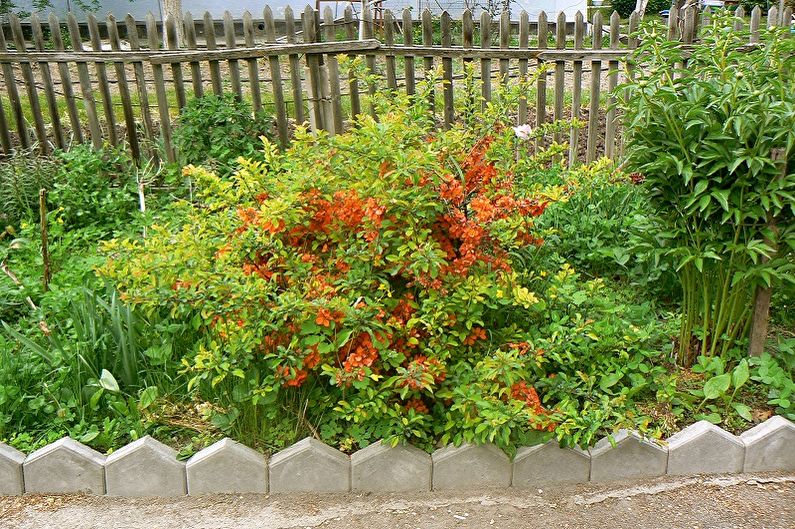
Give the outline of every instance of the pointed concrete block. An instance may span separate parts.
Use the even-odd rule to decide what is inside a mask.
[[[669,456],[667,474],[675,475],[742,472],[744,463],[745,446],[739,438],[707,421],[702,420],[677,433],[668,439]]]
[[[523,447],[518,449],[513,465],[513,480],[512,485],[519,488],[554,483],[577,483],[588,482],[590,474],[590,454],[580,449],[560,448],[559,443],[553,440],[546,443],[530,447]]]
[[[25,493],[74,493],[85,492],[97,495],[105,494],[105,479],[104,470],[105,456],[82,444],[70,438],[65,437],[30,454],[25,461],[23,465],[25,488]]]
[[[431,477],[432,463],[431,456],[425,452],[410,445],[399,445],[392,447],[381,442],[376,442],[355,453],[351,457],[352,479],[352,491],[380,492],[403,491],[429,491],[431,487]]]
[[[615,447],[611,444],[609,438],[602,438],[591,450],[591,464],[590,481],[612,481],[660,476],[665,474],[668,460],[668,449],[642,437],[636,432],[623,429],[613,436]]]
[[[5,495],[18,495],[24,493],[23,468],[23,463],[25,459],[25,455],[21,452],[5,444],[0,443],[0,496]]]
[[[175,450],[157,441],[149,436],[145,436],[108,456],[105,467],[108,495],[132,497],[153,496],[167,497],[186,495],[186,487],[185,464],[176,459],[177,454]]]
[[[350,460],[348,456],[337,450],[313,438],[308,437],[272,456],[269,465],[270,492],[346,492],[350,490]]]
[[[266,456],[238,442],[225,438],[202,450],[189,459],[186,465],[188,494],[193,495],[220,493],[267,493],[268,470]]]
[[[480,445],[463,444],[457,447],[451,445],[436,451],[432,454],[433,468],[433,490],[452,489],[478,489],[484,487],[509,487],[511,483],[511,462],[505,453],[493,444]]]
[[[741,434],[740,438],[746,446],[744,472],[773,471],[790,471],[795,470],[795,424],[781,416],[775,416]]]

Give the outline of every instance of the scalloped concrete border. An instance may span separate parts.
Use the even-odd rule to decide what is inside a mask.
[[[391,447],[378,442],[349,456],[314,439],[306,438],[270,458],[227,438],[197,453],[186,464],[177,460],[175,451],[147,436],[106,457],[66,437],[27,456],[0,443],[0,495],[51,492],[84,492],[122,496],[181,496],[187,494],[223,493],[310,492],[456,490],[479,489],[487,487],[528,487],[556,482],[621,481],[653,476],[724,472],[795,471],[795,423],[777,415],[737,436],[703,421],[682,430],[665,442],[654,442],[624,429],[587,450],[560,449],[555,442],[519,449],[513,461],[494,445],[445,447],[429,455],[411,446]]]

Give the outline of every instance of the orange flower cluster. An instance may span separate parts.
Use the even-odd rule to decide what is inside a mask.
[[[492,223],[518,213],[529,218],[518,234],[518,241],[527,244],[541,244],[542,240],[531,235],[530,230],[532,223],[529,219],[543,213],[547,203],[533,199],[515,199],[513,193],[514,182],[511,175],[499,175],[495,166],[485,158],[493,137],[485,137],[473,147],[462,164],[464,175],[463,181],[451,175],[447,175],[439,186],[439,196],[452,207],[432,228],[432,235],[445,253],[449,263],[442,272],[461,276],[467,275],[472,267],[478,263],[482,263],[496,270],[509,270],[508,255],[489,234],[489,228]],[[420,282],[425,286],[433,286],[433,282]]]
[[[337,311],[331,311],[325,307],[321,307],[318,311],[315,321],[317,324],[323,327],[330,327],[332,323],[338,324],[344,316],[343,312]]]
[[[446,374],[444,367],[438,359],[433,358],[429,359],[423,355],[418,355],[408,362],[405,373],[402,380],[397,383],[398,387],[403,387],[407,386],[413,390],[418,390],[424,388],[428,382],[438,383],[437,384],[445,380]]]
[[[288,387],[300,387],[306,380],[308,376],[308,372],[303,369],[299,369],[289,366],[277,366],[276,371],[276,376],[282,380],[282,385]]]
[[[536,391],[532,386],[528,386],[526,382],[522,381],[511,385],[511,397],[516,400],[524,401],[533,414],[540,418],[531,420],[532,426],[536,429],[550,431],[554,431],[557,425],[548,419],[549,412],[542,405],[539,397]]]
[[[487,336],[485,329],[476,326],[471,329],[471,332],[464,340],[463,344],[468,346],[474,344],[480,340],[486,340]]]
[[[541,404],[540,399],[534,387],[528,386],[525,380],[511,385],[511,397],[516,400],[524,401],[529,408],[536,414],[539,415],[545,413],[546,411]]]
[[[413,398],[408,401],[405,406],[406,411],[412,409],[416,411],[414,412],[425,414],[429,414],[429,409],[425,403],[419,398]]]
[[[353,339],[343,362],[343,369],[348,373],[353,372],[356,368],[371,367],[379,357],[378,351],[372,343],[372,339],[368,333],[360,333]]]

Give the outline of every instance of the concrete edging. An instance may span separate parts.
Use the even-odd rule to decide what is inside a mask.
[[[632,431],[622,430],[600,441],[591,450],[562,449],[554,442],[519,449],[513,461],[495,445],[446,446],[430,455],[409,445],[390,446],[382,443],[373,444],[349,456],[313,438],[304,439],[269,458],[231,439],[224,439],[196,454],[185,463],[177,460],[176,451],[148,436],[126,445],[107,457],[67,437],[27,455],[0,443],[0,494],[87,492],[96,495],[165,497],[217,493],[343,492],[383,492],[480,489],[486,487],[527,487],[560,483],[619,481],[666,475],[778,471],[795,471],[795,424],[778,415],[736,436],[704,420],[688,427],[661,443],[649,440]]]

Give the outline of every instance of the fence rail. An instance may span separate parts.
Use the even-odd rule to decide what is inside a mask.
[[[3,154],[34,146],[44,154],[72,143],[126,145],[135,157],[164,155],[170,162],[176,159],[171,133],[174,119],[190,97],[230,92],[251,102],[255,112],[267,107],[274,115],[279,142],[288,144],[292,126],[307,121],[312,129],[341,133],[361,111],[376,113],[370,100],[376,85],[363,86],[348,70],[340,68],[338,54],[363,56],[367,69],[383,79],[387,88],[414,95],[417,83],[441,68],[432,111],[446,127],[459,117],[465,64],[473,65],[484,103],[492,98],[495,86],[524,79],[545,64],[534,90],[518,102],[516,123],[540,125],[553,119],[578,118],[586,123],[585,130],[572,129],[569,136],[571,162],[590,161],[601,155],[613,157],[621,153],[620,116],[612,109],[610,95],[624,75],[627,55],[638,45],[633,33],[641,20],[636,12],[623,24],[615,12],[606,22],[598,10],[590,22],[579,12],[572,22],[561,12],[552,23],[543,11],[532,25],[526,12],[521,12],[517,25],[506,12],[496,21],[484,13],[477,22],[468,10],[455,22],[445,11],[436,21],[426,9],[416,21],[408,8],[399,17],[387,10],[377,25],[368,9],[358,21],[350,8],[337,20],[329,7],[322,14],[307,6],[298,20],[289,6],[284,12],[284,20],[275,21],[270,7],[265,7],[260,20],[247,13],[237,22],[228,13],[222,21],[213,20],[207,12],[199,22],[187,12],[179,29],[173,17],[160,24],[150,15],[143,23],[128,16],[122,23],[111,16],[101,23],[92,15],[81,25],[71,13],[65,23],[51,15],[45,24],[34,15],[25,25],[13,15],[0,31],[0,143]],[[710,15],[691,9],[679,14],[674,8],[669,17],[668,38],[686,45],[697,39],[701,19]],[[760,24],[777,25],[792,17],[791,9],[781,13],[773,7],[764,22],[760,8],[753,9],[750,20],[751,43],[757,41]],[[737,11],[739,29],[745,14],[741,6]]]

